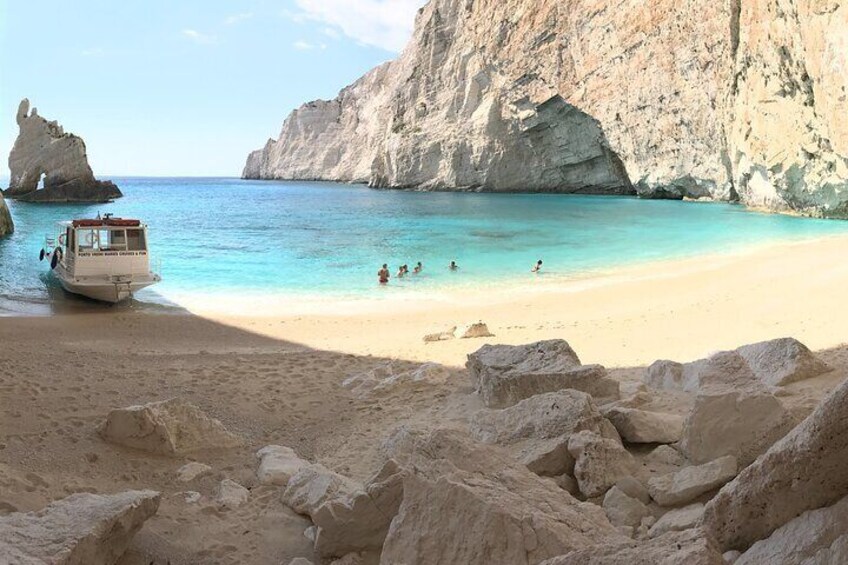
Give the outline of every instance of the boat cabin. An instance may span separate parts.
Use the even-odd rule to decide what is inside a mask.
[[[55,241],[54,247],[59,250],[57,262],[69,276],[74,278],[134,275],[147,275],[150,271],[150,267],[147,246],[147,227],[138,220],[108,217],[103,219],[81,219],[59,223],[59,235]]]

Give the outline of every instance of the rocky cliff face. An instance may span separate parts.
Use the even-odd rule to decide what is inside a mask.
[[[11,216],[2,194],[0,194],[0,237],[11,233],[14,231],[14,227]]]
[[[362,182],[381,187],[619,193],[636,193],[648,197],[710,197],[787,211],[830,216],[848,216],[848,6],[845,0],[765,0],[710,2],[706,0],[622,0],[614,3],[586,0],[432,0],[418,13],[414,37],[400,57],[371,71],[331,101],[309,102],[285,120],[280,136],[249,156],[244,178],[323,179]]]
[[[122,196],[120,190],[110,181],[96,180],[87,160],[85,142],[79,137],[65,132],[56,121],[48,121],[39,115],[34,107],[30,113],[30,102],[25,99],[20,103],[16,118],[20,131],[9,157],[11,180],[6,195],[14,199],[36,202],[105,202]],[[37,188],[43,174],[43,189]]]

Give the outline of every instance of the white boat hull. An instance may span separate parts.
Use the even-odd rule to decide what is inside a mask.
[[[71,280],[59,273],[57,268],[56,275],[64,289],[68,292],[84,296],[88,298],[109,303],[117,303],[132,297],[135,292],[159,282],[162,278],[152,273],[146,277],[133,276],[124,278],[120,277],[94,277],[83,280]]]

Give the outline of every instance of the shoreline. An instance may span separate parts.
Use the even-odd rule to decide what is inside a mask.
[[[684,361],[701,357],[713,351],[777,337],[794,336],[815,350],[838,346],[848,337],[848,304],[838,298],[848,284],[848,263],[843,260],[848,247],[848,236],[834,235],[807,240],[771,242],[731,251],[678,259],[642,263],[566,281],[556,280],[523,286],[513,284],[481,291],[401,293],[394,297],[343,302],[322,297],[309,300],[282,295],[252,297],[259,302],[249,307],[244,298],[227,302],[220,296],[199,295],[174,306],[147,305],[74,311],[47,317],[68,318],[147,316],[158,314],[187,314],[262,336],[325,351],[463,366],[466,355],[486,343],[528,343],[544,339],[565,338],[580,352],[584,362],[619,367],[646,365],[661,357]],[[495,337],[488,339],[458,339],[424,344],[423,336],[480,321],[486,322]],[[9,316],[2,323],[14,324],[15,316]]]

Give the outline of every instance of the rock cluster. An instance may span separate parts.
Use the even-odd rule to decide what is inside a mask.
[[[5,194],[11,198],[33,202],[106,202],[122,196],[121,190],[110,181],[100,181],[96,179],[89,165],[84,141],[78,136],[68,133],[55,121],[49,121],[38,115],[36,107],[31,110],[29,100],[23,99],[19,106],[16,118],[19,129],[19,134],[9,156],[9,166],[11,173],[10,185]],[[2,204],[0,204],[0,226],[2,223]],[[43,188],[38,187],[43,176]]]
[[[790,383],[799,372],[776,370],[803,358],[803,379],[817,375],[824,365],[796,341],[782,340],[740,348],[739,357],[755,352],[743,363],[727,354],[702,365],[704,378],[688,393],[679,392],[681,379],[653,378],[657,366],[646,372],[646,381],[673,389],[622,386],[634,396],[618,399],[619,387],[595,386],[597,396],[585,390],[588,381],[571,378],[539,379],[539,375],[569,375],[582,364],[567,342],[556,340],[521,346],[485,346],[469,356],[468,371],[485,406],[469,416],[467,429],[399,427],[381,445],[382,467],[362,484],[276,445],[261,449],[258,475],[264,483],[280,485],[283,503],[314,522],[309,534],[320,562],[440,563],[649,564],[724,564],[724,554],[740,563],[824,563],[842,557],[848,548],[846,442],[839,440],[848,398],[848,383],[843,384],[804,421],[783,437],[761,436],[764,454],[752,463],[728,453],[701,463],[684,451],[687,436],[713,434],[709,421],[691,418],[702,409],[696,400],[703,395],[738,390],[755,395],[770,391],[757,372]],[[696,397],[685,415],[653,410],[664,394],[690,394]],[[508,380],[510,393],[497,396],[499,378]]]
[[[848,61],[840,31],[848,24],[848,12],[839,1],[807,3],[796,0],[715,3],[704,0],[682,3],[671,0],[610,6],[595,0],[510,0],[467,3],[454,0],[431,0],[418,13],[413,38],[398,59],[377,67],[340,92],[334,100],[305,103],[284,121],[279,137],[249,155],[242,175],[246,178],[323,179],[370,183],[374,187],[459,190],[637,193],[645,197],[738,200],[752,206],[834,217],[848,217],[848,99]]]

